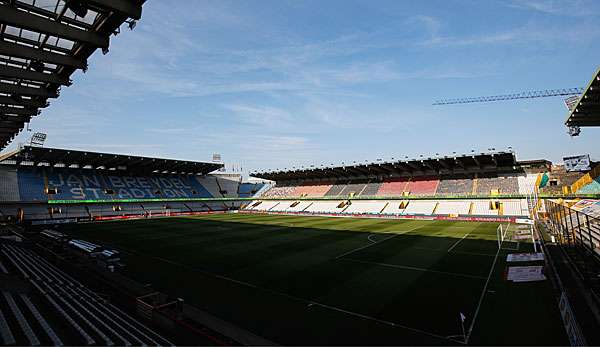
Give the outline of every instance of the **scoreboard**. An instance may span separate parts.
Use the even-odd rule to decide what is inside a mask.
[[[589,154],[585,155],[573,156],[563,158],[564,165],[567,172],[588,171],[590,170],[590,159]]]

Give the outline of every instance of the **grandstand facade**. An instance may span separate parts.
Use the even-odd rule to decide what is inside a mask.
[[[3,179],[0,188],[0,209],[4,217],[13,217],[20,220],[35,221],[98,219],[110,217],[174,215],[227,210],[239,207],[239,202],[226,200],[254,196],[267,186],[262,183],[241,183],[241,175],[212,173],[224,165],[218,163],[196,162],[118,155],[112,154],[25,146],[3,157],[0,165],[0,175]]]
[[[257,173],[254,176],[276,180],[276,185],[246,207],[248,211],[276,213],[375,216],[414,218],[423,217],[428,218],[513,219],[519,217],[530,217],[538,195],[544,192],[562,194],[562,187],[572,184],[572,179],[566,179],[564,175],[554,174],[552,189],[541,182],[548,180],[551,163],[545,160],[518,162],[513,152],[494,153],[403,161],[303,170]]]
[[[34,223],[51,223],[120,218],[142,218],[239,210],[243,212],[409,218],[506,219],[529,217],[540,196],[562,196],[576,192],[591,197],[598,193],[597,173],[566,172],[562,166],[553,166],[546,160],[518,162],[513,152],[486,153],[430,159],[364,164],[351,166],[275,172],[254,173],[255,181],[243,181],[241,175],[217,172],[224,164],[209,162],[197,162],[50,148],[24,146],[0,157],[0,211],[4,218]]]

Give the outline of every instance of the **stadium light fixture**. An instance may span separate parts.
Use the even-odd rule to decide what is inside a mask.
[[[72,0],[67,2],[67,8],[74,12],[77,16],[81,17],[85,17],[87,14],[88,10],[86,6],[82,1],[78,0]]]

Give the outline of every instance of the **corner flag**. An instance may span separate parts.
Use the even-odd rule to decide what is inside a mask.
[[[461,312],[459,313],[461,321],[462,322],[464,322],[466,318],[466,316]]]

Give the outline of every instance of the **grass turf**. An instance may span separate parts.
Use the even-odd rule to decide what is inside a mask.
[[[510,283],[503,279],[506,255],[513,250],[498,250],[496,235],[497,223],[365,219],[246,214],[216,214],[184,218],[171,218],[63,226],[63,230],[75,236],[115,246],[126,254],[127,274],[140,281],[152,283],[155,288],[177,296],[213,314],[280,344],[456,344],[448,336],[461,335],[459,311],[468,316],[465,325],[472,344],[567,344],[550,283]],[[519,251],[529,251],[532,245],[521,244]]]

